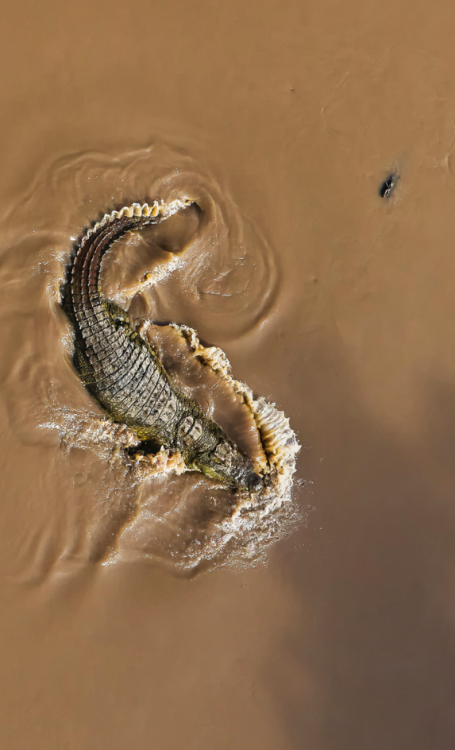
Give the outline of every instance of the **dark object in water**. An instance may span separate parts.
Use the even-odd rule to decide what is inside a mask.
[[[399,179],[399,175],[395,173],[391,173],[387,178],[381,185],[379,190],[379,194],[381,198],[389,198],[396,187]]]
[[[76,338],[74,364],[82,380],[95,399],[114,421],[128,424],[146,445],[152,447],[163,446],[180,451],[187,466],[222,482],[235,490],[259,491],[264,481],[255,471],[252,460],[243,454],[217,423],[205,416],[196,403],[182,393],[174,386],[150,343],[145,340],[131,327],[126,311],[102,296],[100,286],[100,267],[104,255],[118,239],[130,230],[158,223],[192,204],[191,200],[177,200],[169,204],[136,204],[108,214],[85,233],[68,268],[67,282],[63,296],[63,306],[73,324]]]

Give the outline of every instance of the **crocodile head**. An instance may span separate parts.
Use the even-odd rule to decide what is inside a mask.
[[[194,459],[194,466],[204,474],[229,486],[234,490],[245,490],[253,494],[259,492],[263,487],[263,478],[255,472],[252,461],[247,457],[230,441],[222,440],[212,451],[202,453]]]

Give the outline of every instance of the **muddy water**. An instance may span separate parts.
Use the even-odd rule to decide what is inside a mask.
[[[5,6],[2,28],[0,231],[1,458],[0,631],[0,748],[24,748],[307,748],[311,750],[452,747],[454,740],[454,470],[454,183],[453,9],[446,0],[436,5],[334,3],[120,4],[89,3]],[[108,423],[79,382],[71,366],[72,331],[57,304],[66,261],[83,228],[107,210],[137,200],[168,199],[191,189],[204,207],[154,231],[128,235],[104,265],[105,293],[130,309],[130,319],[152,337],[173,374],[259,462],[262,448],[248,411],[217,375],[190,355],[170,320],[196,329],[203,344],[222,347],[236,377],[287,414],[301,444],[294,487],[283,512],[251,515],[243,525],[229,529],[231,497],[194,474],[133,474],[122,451],[132,436]],[[380,187],[392,172],[400,176],[390,197],[380,198]]]

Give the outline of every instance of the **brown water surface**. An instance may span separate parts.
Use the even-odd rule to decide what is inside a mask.
[[[124,3],[103,1],[36,4],[28,1],[3,7],[1,34],[0,327],[0,450],[2,512],[0,518],[0,747],[6,750],[121,750],[222,750],[320,750],[446,749],[454,747],[455,651],[455,295],[455,182],[454,11],[451,3],[334,2]],[[59,292],[71,248],[85,227],[109,210],[136,201],[173,198],[192,192],[200,205],[143,234],[130,233],[105,262],[105,294],[129,308],[132,324],[145,326],[174,377],[260,462],[262,446],[248,410],[212,372],[191,357],[170,321],[196,328],[203,344],[223,347],[236,377],[283,410],[302,445],[292,497],[276,515],[252,512],[231,528],[231,493],[195,474],[138,475],[123,457],[132,436],[110,424],[85,391],[71,366],[72,330],[59,307]],[[391,195],[380,197],[381,185],[392,174],[400,176]]]

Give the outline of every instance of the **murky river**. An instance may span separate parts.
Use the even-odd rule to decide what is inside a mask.
[[[454,742],[455,578],[455,295],[455,181],[454,10],[446,0],[436,6],[395,3],[187,3],[29,3],[3,8],[0,139],[0,443],[2,513],[0,517],[0,749],[171,750],[359,750],[451,748]],[[66,266],[85,229],[107,212],[138,201],[170,201],[189,195],[196,204],[153,228],[127,234],[104,260],[102,284],[105,296],[129,311],[129,319],[154,345],[174,382],[218,422],[260,469],[277,453],[282,484],[264,502],[241,504],[230,490],[183,466],[176,456],[134,456],[135,434],[110,420],[84,388],[72,364],[74,332],[60,305]],[[252,407],[254,401],[286,436],[285,454],[268,442]]]

